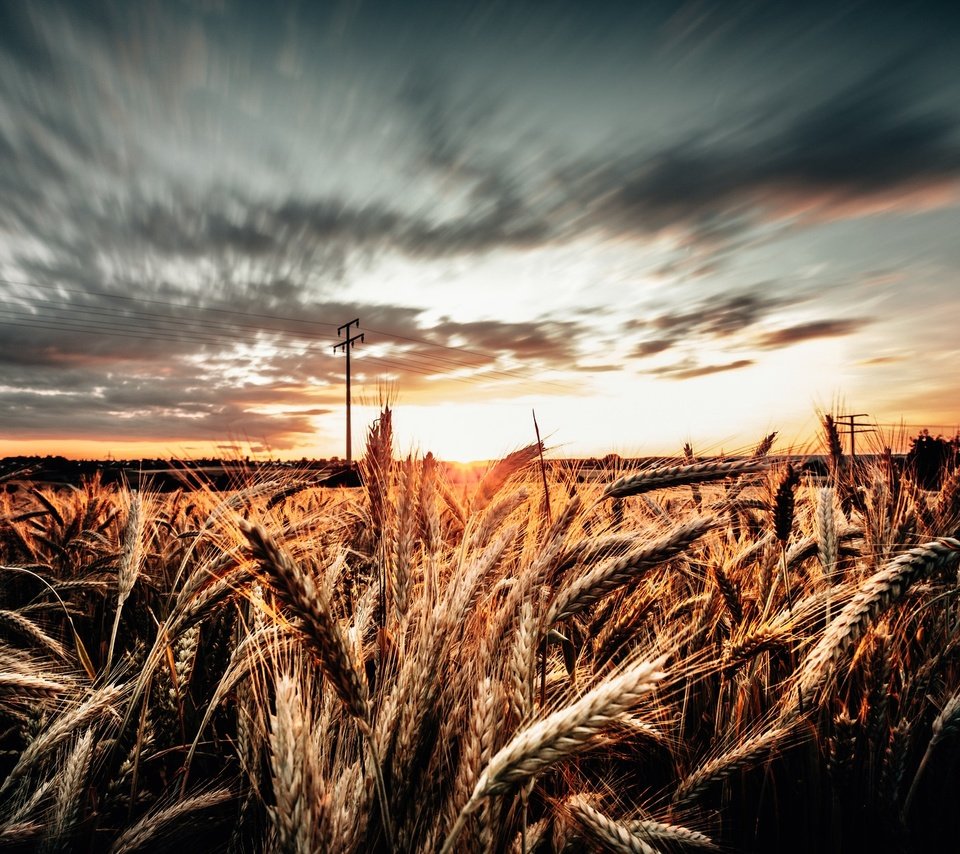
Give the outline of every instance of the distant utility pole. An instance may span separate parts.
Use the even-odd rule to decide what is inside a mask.
[[[351,434],[351,386],[350,363],[350,352],[357,341],[364,342],[364,333],[352,336],[350,334],[351,327],[359,327],[359,319],[355,319],[338,328],[338,337],[344,337],[345,340],[333,346],[333,351],[343,348],[346,358],[346,459],[348,466],[352,464]]]
[[[868,414],[862,413],[857,414],[846,414],[835,416],[838,423],[842,420],[848,421],[847,429],[850,436],[850,446],[851,466],[855,463],[856,459],[855,446],[855,435],[858,433],[875,432],[873,428],[863,424],[857,424],[855,420],[869,417]]]

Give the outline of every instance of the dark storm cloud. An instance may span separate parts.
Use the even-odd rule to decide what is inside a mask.
[[[689,311],[669,312],[658,316],[649,322],[654,329],[671,333],[675,336],[695,333],[717,338],[728,337],[739,333],[761,320],[772,311],[797,301],[798,297],[769,296],[769,286],[761,286],[755,291],[732,295],[720,294],[703,301]]]
[[[92,252],[95,245],[147,248],[163,256],[197,259],[218,252],[234,260],[282,263],[300,272],[318,268],[343,273],[352,258],[391,252],[426,260],[535,248],[584,234],[642,237],[678,228],[690,247],[730,252],[762,216],[784,216],[811,206],[826,214],[886,194],[920,189],[956,179],[960,165],[956,113],[913,102],[910,66],[887,69],[835,93],[803,93],[790,108],[772,99],[732,125],[728,120],[673,139],[659,149],[621,142],[601,159],[577,154],[564,160],[546,130],[541,134],[542,156],[561,158],[536,170],[518,168],[537,141],[497,143],[499,101],[480,92],[472,101],[451,95],[440,71],[424,63],[406,76],[397,99],[417,142],[413,162],[398,156],[397,168],[410,170],[411,177],[433,172],[466,195],[463,211],[441,214],[394,201],[289,193],[269,199],[238,186],[202,193],[167,184],[161,193],[128,181],[121,192],[95,195],[77,173],[80,162],[133,175],[129,158],[147,156],[136,148],[118,153],[98,109],[49,111],[22,95],[33,88],[7,86],[24,110],[33,110],[33,121],[23,123],[16,142],[0,125],[0,156],[9,162],[0,175],[10,198],[3,216],[11,230],[36,235],[63,253]],[[82,234],[65,235],[63,195],[71,222],[83,222]],[[118,23],[100,42],[123,41],[129,28]],[[167,45],[188,24],[183,20],[162,43]],[[57,186],[56,200],[36,190]],[[698,261],[700,272],[715,268]]]
[[[960,174],[960,113],[913,102],[907,69],[887,69],[876,77],[866,78],[836,94],[829,94],[793,115],[782,104],[772,105],[757,113],[741,128],[722,128],[676,140],[659,152],[611,159],[577,178],[575,166],[565,176],[577,187],[599,227],[613,234],[651,234],[675,227],[686,230],[694,244],[723,246],[765,217],[784,217],[810,209],[820,216],[844,215],[880,196],[891,196],[956,182]],[[901,204],[909,209],[912,200],[903,197]]]
[[[766,349],[775,349],[814,339],[846,336],[855,333],[871,322],[864,318],[852,318],[815,321],[773,331],[763,335],[756,341],[756,346]]]
[[[337,327],[354,314],[361,315],[368,344],[389,344],[394,352],[470,363],[481,368],[496,368],[500,359],[562,367],[575,361],[578,343],[591,329],[586,322],[545,319],[533,324],[490,320],[461,322],[445,318],[426,327],[423,308],[314,299],[301,289],[289,289],[285,281],[236,283],[231,289],[199,292],[174,286],[146,288],[134,279],[103,292],[58,285],[64,281],[86,283],[82,270],[68,277],[63,269],[52,275],[39,266],[34,270],[38,286],[47,278],[49,286],[32,287],[0,283],[5,300],[0,310],[0,362],[28,366],[78,365],[130,360],[162,360],[174,352],[180,357],[203,354],[207,357],[261,345],[277,350],[270,362],[302,371],[304,362],[326,353],[331,372],[323,378],[340,375],[329,349],[338,341]]]
[[[45,39],[39,31],[36,20],[41,11],[37,6],[23,2],[9,2],[0,2],[0,50],[16,62],[34,73],[49,74],[54,67],[53,55]]]

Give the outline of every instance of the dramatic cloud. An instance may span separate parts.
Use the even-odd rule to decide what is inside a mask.
[[[823,320],[801,324],[773,331],[760,336],[756,342],[756,346],[765,349],[775,349],[819,338],[841,337],[852,334],[867,325],[870,321],[863,318]]]
[[[808,299],[810,295],[802,294],[771,296],[770,283],[763,283],[750,290],[733,294],[719,293],[700,300],[688,309],[669,311],[657,314],[648,320],[634,320],[626,324],[626,329],[647,331],[654,336],[641,341],[635,348],[632,354],[639,358],[653,356],[682,345],[690,345],[699,341],[723,341],[740,337],[749,329],[767,318],[770,314]]]
[[[896,314],[884,294],[846,319],[866,271],[885,271],[880,287],[896,291],[930,246],[950,247],[957,223],[945,217],[897,240],[864,236],[867,215],[883,212],[895,228],[919,211],[956,210],[960,157],[960,74],[950,5],[856,12],[824,4],[742,4],[724,10],[670,4],[562,4],[546,19],[536,3],[480,11],[473,3],[351,4],[167,3],[152,9],[100,0],[0,5],[0,437],[116,436],[172,441],[244,434],[292,450],[340,411],[344,360],[333,352],[338,326],[359,315],[366,338],[352,365],[364,383],[398,383],[406,400],[513,399],[525,394],[584,394],[617,369],[683,380],[749,367],[754,351],[859,332]],[[949,271],[957,261],[944,249],[929,268]]]
[[[635,156],[600,167],[583,181],[582,193],[597,200],[591,206],[593,215],[611,231],[653,233],[675,226],[688,227],[700,242],[722,244],[749,226],[751,212],[783,217],[804,209],[829,211],[833,207],[847,209],[852,203],[957,181],[960,176],[960,116],[954,111],[913,105],[909,96],[905,70],[886,70],[791,116],[781,104],[764,109],[733,133],[700,133],[688,140],[677,140],[661,152]]]
[[[662,378],[677,380],[684,380],[707,376],[714,374],[736,370],[748,367],[755,364],[754,360],[748,359],[740,359],[729,363],[714,365],[698,365],[685,362],[675,365],[652,369],[649,373]]]

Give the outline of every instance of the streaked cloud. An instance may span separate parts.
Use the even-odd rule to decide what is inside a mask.
[[[755,345],[763,349],[774,349],[816,339],[848,336],[861,329],[869,323],[869,319],[859,318],[814,321],[772,331],[759,336]]]
[[[662,378],[677,380],[687,380],[746,368],[756,364],[753,359],[739,359],[728,363],[700,365],[684,362],[674,365],[652,369],[649,373]]]
[[[156,6],[92,2],[0,3],[0,437],[81,435],[187,439],[243,432],[292,451],[339,414],[342,364],[331,352],[339,324],[359,315],[367,338],[354,366],[366,383],[397,382],[411,399],[517,399],[528,393],[585,398],[618,373],[683,380],[746,369],[799,342],[868,334],[904,320],[903,290],[928,276],[933,300],[949,288],[960,265],[953,249],[960,181],[960,80],[955,8],[945,3],[864,11],[830,4],[743,4],[720,10],[653,3],[561,4],[549,17],[528,2],[482,10],[474,4],[331,4],[183,3]],[[917,236],[905,250],[877,237],[914,222]]]

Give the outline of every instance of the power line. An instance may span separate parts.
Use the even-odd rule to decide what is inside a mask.
[[[229,335],[218,338],[198,338],[187,335],[163,335],[139,333],[127,333],[116,331],[109,327],[94,327],[64,323],[50,324],[27,322],[19,322],[11,324],[20,328],[47,330],[58,332],[76,332],[80,334],[115,337],[139,341],[148,340],[161,342],[180,343],[188,342],[200,345],[223,346],[227,344],[244,344],[249,342],[245,339],[231,341]],[[438,370],[423,370],[405,363],[364,354],[361,358],[361,364],[371,363],[374,369],[380,366],[397,373],[410,374],[431,378],[436,377],[438,381],[446,383],[457,383],[473,386],[479,383],[489,386],[490,382],[478,377],[461,377],[451,376]],[[312,341],[307,347],[271,342],[269,346],[275,349],[290,351],[305,356],[309,355],[309,348],[318,342]]]
[[[146,319],[162,323],[194,327],[202,324],[204,328],[245,329],[256,331],[274,332],[295,337],[309,337],[321,334],[312,330],[300,330],[269,326],[259,323],[246,323],[241,321],[204,317],[182,317],[154,312],[150,312],[135,308],[129,309],[112,308],[103,306],[88,306],[71,303],[58,305],[47,300],[31,300],[31,298],[17,297],[18,302],[10,305],[67,313],[71,315],[79,314],[128,320],[137,319]],[[207,309],[199,308],[195,310],[202,315]],[[334,340],[328,334],[326,340]]]
[[[308,342],[305,346],[274,341],[266,341],[248,336],[225,333],[214,336],[189,331],[155,330],[148,332],[123,332],[108,324],[89,320],[71,321],[58,318],[49,318],[50,322],[46,323],[38,315],[19,314],[0,308],[0,315],[12,316],[14,326],[26,329],[36,329],[123,338],[140,341],[146,340],[179,344],[188,343],[204,346],[226,346],[232,344],[252,345],[265,344],[276,350],[291,352],[305,355],[318,340],[298,335],[292,336]],[[450,375],[440,368],[425,370],[422,364],[399,361],[368,355],[364,355],[361,362],[381,366],[403,373],[436,378],[441,381],[473,385],[479,383],[489,386],[491,379],[479,376],[464,377]],[[329,343],[334,339],[321,339]]]
[[[140,329],[134,326],[118,329],[115,323],[104,320],[43,315],[0,308],[0,313],[21,325],[52,323],[58,328],[75,331],[90,331],[145,338],[155,337],[159,340],[182,341],[194,341],[200,343],[222,344],[232,342],[256,344],[268,343],[282,349],[299,349],[302,345],[273,341],[274,337],[285,337],[293,341],[301,341],[307,344],[323,343],[335,340],[328,337],[322,339],[311,336],[292,335],[286,336],[274,330],[263,330],[263,336],[258,336],[255,332],[231,331],[219,328],[206,331],[193,325],[184,325],[172,328],[159,326]]]
[[[95,296],[126,301],[162,305],[184,309],[190,309],[263,319],[272,319],[314,325],[319,325],[335,328],[336,324],[329,322],[309,320],[290,316],[248,312],[212,307],[192,307],[186,304],[144,297],[134,297],[108,292],[70,288],[64,286],[25,282],[0,278],[0,284],[60,291],[85,296]]]
[[[225,321],[215,321],[212,326],[208,320],[199,321],[187,318],[176,318],[134,310],[133,314],[107,309],[82,309],[54,306],[49,303],[33,303],[55,314],[53,318],[25,311],[0,308],[0,314],[22,321],[20,325],[35,328],[61,329],[80,332],[96,330],[128,337],[216,344],[232,340],[256,344],[264,343],[258,336],[240,334],[234,329],[235,325],[252,331],[304,341],[328,343],[336,339],[314,333],[248,324],[236,324],[224,325]],[[112,318],[126,321],[139,319],[143,317],[157,318],[160,325],[151,328],[149,332],[127,333],[116,331],[113,325],[103,322],[98,318]],[[436,366],[430,357],[405,352],[405,357],[417,366]],[[445,376],[442,370],[424,371],[398,362],[386,362],[410,372],[431,376],[438,375]],[[270,347],[301,350],[299,346],[271,341]],[[445,377],[449,380],[468,381],[473,377]],[[73,317],[78,314],[93,314],[93,319]],[[45,320],[57,323],[56,327],[42,325]]]
[[[119,300],[125,303],[159,305],[184,310],[193,310],[204,314],[212,312],[237,317],[298,323],[310,326],[334,327],[333,323],[309,320],[290,316],[247,312],[204,306],[192,307],[186,304],[143,297],[132,297],[109,292],[78,289],[64,286],[25,282],[0,278],[0,284],[39,289],[44,289],[84,296],[97,296],[109,300]],[[529,373],[507,368],[497,368],[433,354],[407,354],[419,360],[484,371],[488,374],[535,382],[569,391],[570,385],[533,376]],[[417,338],[387,331],[371,329],[367,331],[395,340],[421,344],[431,348],[463,353],[496,363],[499,356],[466,348],[440,344],[423,338]],[[91,314],[107,317],[129,318],[128,314],[101,306],[71,305],[67,307],[56,306],[50,302],[17,294],[14,299],[38,306],[48,306],[54,310]],[[132,309],[137,316],[151,318],[167,324],[228,323],[211,318],[205,318],[201,321],[190,318],[171,317],[138,309]],[[306,338],[320,333],[284,329],[264,328],[257,325],[246,324],[247,328]],[[333,340],[325,336],[324,341]]]

